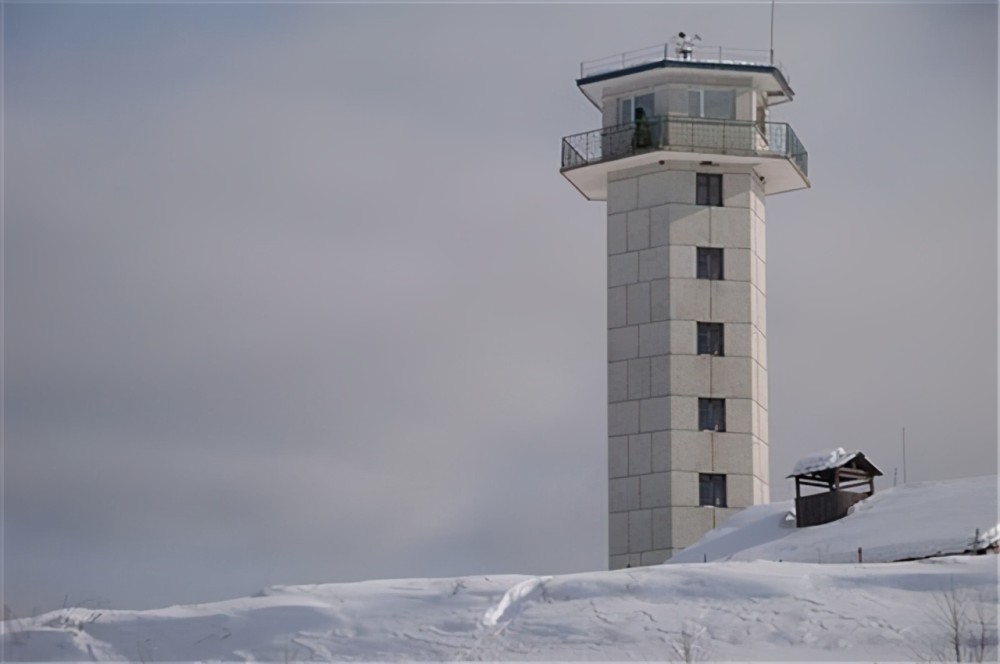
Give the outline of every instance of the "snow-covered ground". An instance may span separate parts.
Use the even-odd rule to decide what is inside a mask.
[[[997,556],[956,556],[901,563],[827,564],[771,559],[777,553],[822,543],[826,563],[855,553],[859,541],[888,556],[914,557],[939,544],[946,551],[996,524],[996,477],[902,487],[878,494],[841,522],[795,531],[780,524],[788,507],[755,508],[733,518],[728,526],[709,535],[690,552],[700,560],[708,551],[733,560],[545,577],[508,575],[443,579],[384,580],[359,583],[273,587],[250,598],[146,611],[59,610],[28,620],[4,622],[3,647],[6,660],[402,660],[612,660],[635,659],[683,660],[686,647],[693,659],[778,661],[783,660],[855,661],[936,659],[948,640],[937,616],[940,599],[950,594],[968,601],[969,628],[980,607],[996,644]],[[955,502],[954,511],[940,505],[942,495]]]

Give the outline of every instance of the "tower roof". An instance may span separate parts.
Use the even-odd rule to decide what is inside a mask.
[[[749,75],[753,78],[753,85],[767,94],[769,106],[789,101],[795,96],[782,66],[771,61],[769,52],[711,46],[693,46],[687,58],[671,54],[672,44],[667,43],[581,63],[577,86],[598,109],[606,87],[640,87],[644,82],[659,79],[666,69],[680,78],[688,78],[693,81],[703,80],[705,76],[727,73]]]

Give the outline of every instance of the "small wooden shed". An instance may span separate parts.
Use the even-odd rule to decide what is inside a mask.
[[[794,478],[796,485],[796,527],[806,527],[830,522],[846,516],[852,505],[874,494],[874,478],[884,474],[859,451],[849,452],[840,447],[829,452],[812,456],[800,461],[789,478]],[[822,488],[822,492],[803,495],[803,487]]]

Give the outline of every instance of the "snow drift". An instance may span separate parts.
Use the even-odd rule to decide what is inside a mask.
[[[997,556],[956,556],[900,563],[828,564],[766,560],[767,556],[790,552],[791,530],[781,525],[782,505],[749,509],[692,549],[732,557],[733,561],[683,564],[547,577],[513,575],[271,587],[250,598],[145,611],[65,609],[29,619],[4,621],[2,643],[4,660],[261,661],[336,660],[611,660],[634,659],[683,660],[686,650],[695,659],[854,661],[931,659],[947,637],[934,613],[937,598],[953,592],[990,619],[992,646],[996,646]],[[883,493],[843,521],[803,530],[798,545],[804,550],[825,541],[827,559],[850,553],[855,543],[885,528],[882,549],[887,557],[951,545],[967,537],[970,525],[996,516],[996,477],[903,487]],[[954,502],[952,507],[919,512],[944,497]],[[821,534],[837,525],[840,538]],[[978,503],[988,498],[989,510]]]

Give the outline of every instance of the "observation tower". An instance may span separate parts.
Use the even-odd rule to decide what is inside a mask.
[[[703,46],[680,34],[674,42],[581,64],[577,86],[602,114],[601,128],[563,138],[561,174],[587,199],[607,202],[609,564],[611,569],[661,563],[741,508],[768,502],[768,381],[766,303],[765,197],[809,187],[807,152],[788,123],[770,121],[770,109],[794,98],[786,73],[766,52]]]

